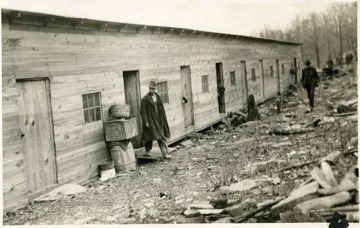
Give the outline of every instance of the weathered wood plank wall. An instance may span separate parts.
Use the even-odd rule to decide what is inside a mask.
[[[173,141],[185,135],[183,113],[181,109],[181,81],[180,66],[190,66],[193,92],[195,130],[211,124],[222,117],[218,112],[215,63],[222,62],[226,92],[226,111],[235,111],[243,106],[240,61],[246,61],[249,94],[254,94],[257,102],[263,100],[260,84],[260,58],[264,64],[266,98],[276,95],[277,85],[275,59],[279,59],[280,63],[285,65],[285,74],[281,74],[281,89],[285,90],[294,79],[289,74],[289,67],[294,58],[301,59],[299,46],[233,39],[188,35],[180,35],[161,32],[150,33],[146,31],[137,33],[124,32],[118,33],[109,32],[79,31],[72,29],[49,28],[37,26],[15,25],[2,23],[3,105],[3,136],[4,206],[5,210],[19,206],[19,202],[27,201],[27,193],[24,172],[24,156],[19,128],[19,110],[17,96],[16,79],[47,77],[50,81],[51,100],[58,180],[59,184],[73,181],[80,182],[98,175],[97,165],[110,158],[104,138],[102,121],[84,124],[82,101],[82,94],[101,92],[102,120],[107,120],[109,107],[116,103],[125,104],[122,71],[139,70],[141,85],[141,96],[146,95],[148,80],[168,81],[169,103],[165,105]],[[209,93],[202,93],[201,76],[208,75],[209,81]],[[236,85],[230,86],[230,71],[235,71]],[[256,72],[256,80],[252,81],[251,72],[252,67]],[[274,76],[270,77],[270,64],[274,69]]]

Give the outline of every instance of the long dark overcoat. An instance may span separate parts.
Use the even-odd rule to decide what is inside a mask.
[[[150,94],[149,93],[144,96],[141,102],[141,106],[140,111],[142,119],[143,126],[142,139],[144,141],[150,141],[164,139],[164,137],[169,138],[170,136],[170,132],[165,111],[164,106],[160,97],[156,92],[157,102],[154,102]],[[157,105],[158,111],[158,116],[155,110],[155,105]],[[144,126],[148,122],[149,127]]]
[[[313,67],[307,67],[303,69],[302,73],[302,77],[301,81],[304,88],[308,88],[313,86],[316,87],[318,86],[319,81],[319,77],[315,68]]]

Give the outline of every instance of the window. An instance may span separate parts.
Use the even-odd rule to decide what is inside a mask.
[[[168,86],[166,80],[165,82],[161,82],[157,83],[157,88],[158,94],[160,97],[163,103],[169,103],[168,92]]]
[[[88,94],[82,95],[83,105],[84,118],[85,124],[101,120],[101,104],[100,93],[90,93],[92,94]]]
[[[251,71],[252,81],[256,81],[256,79],[255,68],[252,68]]]
[[[201,76],[202,89],[202,93],[208,93],[209,91],[208,75],[203,75],[205,76]]]
[[[283,63],[282,66],[282,74],[285,74],[285,68]]]
[[[273,77],[274,75],[273,66],[270,66],[270,76]]]
[[[235,86],[236,84],[235,71],[231,71],[230,74],[230,80],[231,86]]]

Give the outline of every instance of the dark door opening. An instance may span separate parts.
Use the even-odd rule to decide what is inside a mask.
[[[222,63],[216,63],[216,71],[217,83],[218,101],[219,113],[225,113],[225,91],[223,73],[223,68]]]
[[[246,61],[241,61],[241,67],[242,83],[243,99],[243,104],[246,104],[247,103],[248,93],[247,75],[246,65]]]
[[[261,82],[261,86],[262,98],[265,99],[265,86],[264,77],[264,73],[263,60],[259,60],[260,68]]]
[[[294,63],[293,61],[295,72],[295,85],[298,81],[298,73],[297,64],[297,60],[298,59],[294,58]]]
[[[276,69],[277,83],[277,91],[280,92],[281,92],[280,81],[280,70],[279,61],[280,60],[276,59]]]
[[[181,66],[181,71],[182,91],[183,102],[182,104],[183,108],[184,120],[184,124],[185,128],[189,127],[194,125],[194,120],[193,99],[192,94],[191,75],[190,66]]]
[[[132,143],[134,147],[134,148],[138,148],[142,147],[141,137],[142,131],[142,124],[140,114],[140,103],[141,101],[140,88],[139,71],[124,71],[123,73],[124,85],[125,99],[125,103],[131,106],[131,107],[130,111],[132,116],[136,117],[137,121],[139,135],[133,138],[132,139]]]

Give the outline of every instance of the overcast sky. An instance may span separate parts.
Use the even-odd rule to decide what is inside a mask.
[[[334,1],[330,0],[319,0],[315,1],[307,0],[0,0],[1,6],[3,8],[67,16],[128,23],[154,25],[187,28],[199,30],[226,33],[245,35],[251,35],[268,25],[272,28],[277,28],[281,29],[286,28],[297,14],[305,15],[314,11],[323,11]],[[337,0],[344,2],[349,2],[349,0]]]

